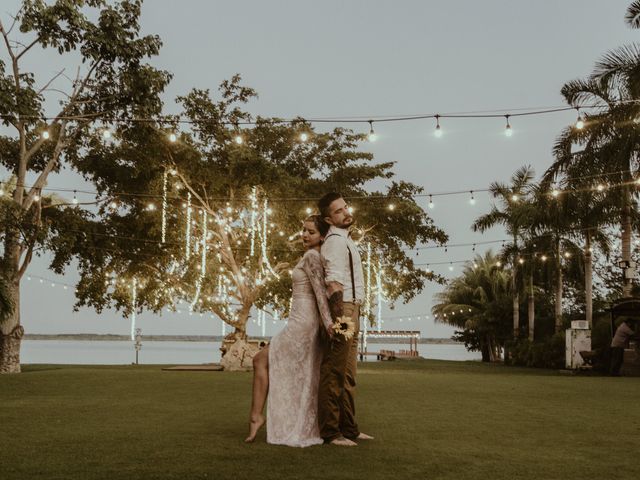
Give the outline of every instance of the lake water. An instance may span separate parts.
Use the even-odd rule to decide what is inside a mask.
[[[135,361],[135,350],[131,341],[23,340],[21,350],[21,364],[129,364]],[[156,341],[143,342],[139,357],[139,364],[191,364],[218,363],[220,359],[220,342]],[[461,361],[482,359],[479,352],[468,352],[462,344],[418,344],[418,352],[423,358]],[[398,344],[369,344],[369,351],[408,349],[408,345]],[[376,361],[372,356],[366,361]]]

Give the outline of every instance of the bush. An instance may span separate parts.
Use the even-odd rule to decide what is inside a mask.
[[[565,332],[559,332],[539,342],[531,342],[528,340],[520,340],[511,346],[512,358],[512,363],[515,365],[539,368],[559,369],[564,367],[565,361]]]

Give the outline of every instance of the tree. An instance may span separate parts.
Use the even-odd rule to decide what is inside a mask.
[[[490,251],[483,256],[477,255],[473,262],[466,263],[460,275],[449,282],[444,290],[436,294],[436,303],[432,308],[432,313],[438,321],[458,328],[455,338],[463,341],[468,349],[481,351],[483,361],[499,361],[500,353],[510,336],[511,324],[512,293],[510,286],[512,274],[499,266],[499,258]]]
[[[54,211],[61,207],[49,201],[43,194],[49,176],[60,169],[65,160],[69,165],[83,158],[86,135],[97,129],[108,129],[114,123],[137,117],[147,117],[160,113],[162,105],[158,95],[169,81],[169,74],[155,69],[144,63],[145,58],[158,54],[161,43],[157,36],[139,36],[141,0],[124,0],[113,2],[102,0],[58,0],[49,5],[37,0],[25,0],[8,29],[2,21],[0,27],[8,62],[0,60],[0,119],[15,133],[0,137],[0,161],[15,177],[14,187],[6,192],[11,196],[10,203],[3,208],[1,276],[8,285],[9,297],[15,305],[14,313],[0,326],[0,372],[19,372],[20,341],[24,331],[20,319],[20,280],[29,267],[33,254],[37,249],[60,248],[64,250],[73,247],[52,233],[64,227],[59,222],[65,221],[67,227],[88,221],[91,213],[78,207],[62,213]],[[79,60],[76,74],[70,79],[63,69],[50,79],[42,79],[23,66],[28,54],[36,48],[44,49],[62,56]],[[60,110],[54,115],[47,114],[44,106],[58,100]],[[68,88],[59,84],[66,79],[70,84]],[[20,35],[13,35],[13,28],[17,26]]]
[[[491,195],[501,203],[502,209],[493,204],[490,212],[479,217],[472,225],[472,230],[483,232],[497,225],[502,225],[512,240],[512,244],[507,248],[512,252],[518,252],[523,231],[526,226],[524,215],[525,216],[526,209],[522,207],[522,200],[528,193],[533,177],[533,170],[528,166],[523,166],[512,175],[509,185],[494,181],[489,188]],[[515,339],[519,336],[519,290],[517,286],[517,274],[518,264],[516,255],[511,255],[510,258],[513,272],[511,276],[511,281],[513,321],[513,335]]]
[[[555,162],[547,172],[548,176],[558,175],[570,167],[598,172],[591,179],[591,190],[607,190],[608,200],[616,203],[616,213],[622,233],[622,261],[629,262],[631,258],[632,217],[637,210],[637,192],[635,183],[638,167],[638,155],[640,144],[639,126],[637,120],[640,116],[640,108],[637,103],[640,98],[640,46],[633,44],[621,47],[608,53],[599,61],[591,75],[586,80],[573,80],[563,86],[562,93],[567,103],[577,108],[584,103],[594,107],[593,113],[584,115],[584,127],[579,129],[572,126],[565,128],[558,138],[554,148]],[[622,282],[622,296],[629,296],[633,287],[633,278],[625,278]],[[606,189],[608,184],[614,184],[618,188]]]
[[[315,210],[315,201],[327,191],[340,190],[356,212],[358,227],[353,233],[362,248],[369,279],[378,268],[384,269],[384,289],[387,300],[408,300],[421,290],[425,281],[441,279],[415,267],[405,248],[428,242],[444,243],[447,238],[413,199],[422,189],[408,182],[391,181],[384,191],[369,191],[364,186],[369,182],[391,179],[393,162],[373,163],[372,155],[359,149],[366,137],[341,128],[319,133],[303,118],[288,122],[273,118],[254,118],[241,107],[257,95],[236,76],[220,85],[220,98],[214,102],[209,91],[195,90],[178,99],[183,111],[180,120],[189,127],[180,132],[177,118],[134,124],[122,121],[114,133],[117,142],[103,142],[96,134],[85,139],[86,156],[73,160],[75,168],[97,185],[101,204],[90,244],[57,257],[58,264],[68,263],[74,255],[81,257],[77,304],[101,309],[112,305],[127,314],[144,309],[159,312],[164,308],[176,309],[184,301],[192,312],[215,315],[234,328],[234,337],[246,358],[252,355],[246,348],[246,326],[255,306],[279,318],[287,315],[291,293],[290,271],[302,253],[298,235],[303,219]],[[368,289],[364,312],[371,314],[373,287]],[[240,128],[240,124],[251,124],[252,128]],[[136,152],[136,162],[127,160]]]

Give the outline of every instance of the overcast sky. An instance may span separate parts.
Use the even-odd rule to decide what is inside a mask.
[[[559,91],[565,81],[587,75],[598,58],[608,50],[638,39],[640,32],[627,29],[622,19],[629,0],[547,0],[534,2],[521,0],[411,1],[270,1],[146,0],[142,17],[143,32],[159,34],[165,45],[152,63],[175,74],[165,96],[168,113],[178,111],[172,99],[194,87],[215,90],[220,82],[239,72],[245,84],[258,90],[259,98],[248,107],[255,114],[284,117],[364,117],[482,111],[513,112],[518,109],[564,105]],[[494,180],[506,181],[518,167],[530,163],[539,175],[551,164],[551,145],[563,126],[575,120],[575,112],[512,119],[513,137],[504,137],[504,119],[442,120],[443,138],[433,137],[434,120],[377,124],[378,141],[368,146],[378,161],[396,161],[395,176],[424,186],[427,192],[483,190]],[[27,333],[129,333],[130,323],[115,311],[98,314],[87,308],[73,314],[73,291],[24,277],[22,297],[22,321]],[[469,194],[435,198],[435,208],[429,211],[438,226],[449,234],[451,244],[500,239],[505,235],[497,228],[481,236],[470,231],[472,221],[491,207],[487,194],[476,194],[476,205],[469,205]],[[419,329],[425,337],[450,337],[452,329],[423,318],[430,313],[433,294],[443,287],[433,284],[408,305],[398,305],[394,312],[385,305],[383,318],[404,316],[404,320],[387,320],[384,329]],[[184,314],[142,315],[137,320],[144,334],[220,334],[220,320]],[[419,263],[465,260],[472,258],[471,247],[421,251]],[[59,69],[60,59],[52,52],[30,58],[35,71],[44,78]],[[44,259],[35,259],[29,273],[72,285],[76,278],[73,271],[60,278],[47,271]],[[66,171],[50,179],[50,187],[76,188],[82,181]],[[0,12],[5,23],[19,1],[3,0]],[[446,265],[433,268],[449,277],[461,270],[458,264],[451,273]],[[283,325],[269,323],[267,334],[277,332]],[[258,328],[250,323],[249,334],[258,334]],[[366,132],[366,124],[353,126]],[[426,209],[428,201],[419,200]]]

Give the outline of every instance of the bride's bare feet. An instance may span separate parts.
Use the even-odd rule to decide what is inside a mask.
[[[256,418],[252,418],[250,421],[250,429],[249,436],[245,440],[246,443],[251,443],[254,441],[257,434],[260,429],[265,423],[265,419],[264,415],[260,415],[260,416]]]

